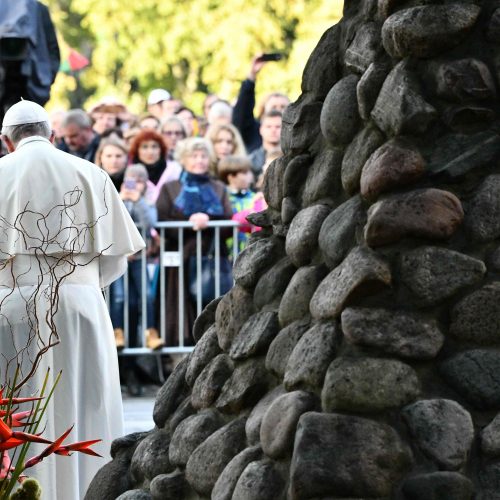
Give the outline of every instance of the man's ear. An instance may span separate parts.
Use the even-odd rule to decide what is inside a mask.
[[[49,140],[53,145],[55,141],[55,131],[53,130],[52,129],[51,134],[49,138]]]
[[[10,153],[14,152],[16,148],[15,147],[13,143],[7,136],[3,135],[1,135],[1,139],[3,140],[6,145],[7,149],[9,152]]]

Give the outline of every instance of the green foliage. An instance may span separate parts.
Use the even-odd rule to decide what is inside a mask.
[[[105,95],[114,94],[140,110],[144,107],[144,96],[154,87],[164,87],[199,111],[203,93],[213,92],[229,100],[235,98],[241,81],[246,77],[252,57],[261,52],[279,51],[287,55],[284,61],[267,64],[259,76],[258,91],[263,94],[275,89],[287,92],[293,99],[299,95],[301,74],[307,58],[324,31],[341,17],[342,1],[315,0],[160,0],[47,0],[59,32],[67,44],[91,57],[92,65],[81,74],[80,84],[87,92],[90,103]],[[66,79],[63,85],[57,82],[55,93],[60,101],[68,86]]]
[[[23,481],[21,486],[10,496],[10,500],[41,500],[42,490],[37,480],[33,478],[28,478]]]

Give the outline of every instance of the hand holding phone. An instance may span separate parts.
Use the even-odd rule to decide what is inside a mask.
[[[282,59],[283,58],[283,54],[279,53],[265,53],[256,59],[260,62],[278,61]]]

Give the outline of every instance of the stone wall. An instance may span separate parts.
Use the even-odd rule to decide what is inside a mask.
[[[491,500],[500,498],[500,167],[500,145],[497,91],[500,66],[500,2],[489,0],[459,3],[419,0],[347,0],[342,21],[324,34],[305,67],[301,97],[285,112],[282,142],[285,155],[270,166],[264,186],[269,209],[252,217],[264,229],[236,261],[234,289],[203,311],[195,326],[196,348],[177,368],[159,392],[154,411],[155,430],[144,434],[128,436],[113,443],[114,460],[99,472],[86,499],[188,499],[240,500],[321,499]]]

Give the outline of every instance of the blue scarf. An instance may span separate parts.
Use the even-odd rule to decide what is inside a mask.
[[[199,212],[211,215],[224,215],[224,210],[221,201],[213,189],[210,183],[210,179],[209,175],[192,174],[184,171],[179,179],[182,186],[181,190],[174,203],[175,207],[183,213],[187,217]]]

